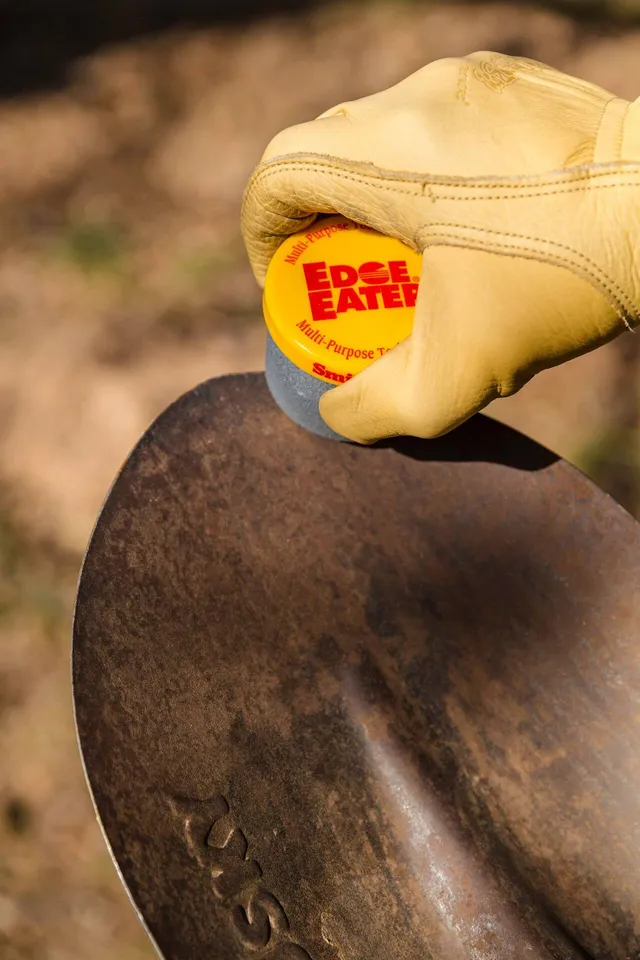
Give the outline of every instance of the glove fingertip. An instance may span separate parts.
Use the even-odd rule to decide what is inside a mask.
[[[332,430],[347,439],[362,445],[370,445],[381,439],[396,435],[398,431],[389,423],[387,418],[380,415],[381,411],[373,404],[367,402],[367,392],[362,382],[357,382],[362,379],[362,374],[348,383],[327,391],[320,399],[319,410],[323,419]]]

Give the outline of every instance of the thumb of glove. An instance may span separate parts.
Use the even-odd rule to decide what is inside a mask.
[[[320,415],[333,430],[354,442],[367,443],[401,434],[431,439],[450,431],[497,398],[513,394],[542,369],[567,360],[615,337],[620,331],[613,310],[588,282],[561,267],[539,261],[463,248],[434,246],[426,248],[412,335],[345,384],[328,391],[320,401]]]

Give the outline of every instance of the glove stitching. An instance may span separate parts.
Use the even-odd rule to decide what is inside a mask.
[[[593,158],[595,162],[601,158],[606,162],[607,153],[617,162],[621,162],[623,139],[623,133],[626,120],[631,104],[622,98],[612,97],[607,103],[600,122],[594,144],[594,153]]]
[[[640,118],[640,97],[638,99],[630,103],[623,126],[622,137],[621,156],[625,155],[625,162],[634,162],[636,158],[632,161],[631,157],[627,156],[627,147],[631,147],[631,141],[633,137],[633,132],[634,122]],[[640,147],[640,138],[635,141],[637,146]]]
[[[514,192],[510,194],[500,194],[470,197],[462,195],[453,196],[440,194],[434,194],[434,199],[438,199],[456,201],[461,200],[467,202],[487,200],[507,200],[526,199],[558,195],[565,195],[571,193],[588,193],[588,187],[577,187],[564,189],[544,191],[533,193]],[[636,189],[640,188],[640,178],[637,183],[591,184],[592,190],[617,189],[624,187],[632,187]],[[467,189],[467,185],[464,185],[464,189]]]
[[[506,254],[516,252],[523,254],[528,254],[531,259],[541,260],[555,265],[559,264],[571,268],[573,272],[586,276],[594,284],[605,289],[616,311],[629,330],[633,329],[628,321],[629,316],[634,316],[634,312],[627,309],[624,302],[620,300],[615,290],[609,284],[606,277],[601,277],[586,267],[581,269],[569,258],[556,255],[553,260],[538,254],[529,247],[495,243],[495,247]],[[434,239],[439,240],[437,244],[429,243],[428,246],[451,244],[475,249],[486,250],[489,245],[471,245],[467,243],[461,237],[434,234]],[[577,253],[570,248],[566,248],[571,252]]]
[[[461,178],[452,182],[451,178],[429,177],[413,180],[394,175],[391,183],[380,182],[385,180],[384,174],[370,171],[347,172],[337,171],[331,164],[311,159],[293,162],[281,161],[256,173],[245,194],[243,209],[254,190],[265,180],[281,172],[284,166],[289,171],[306,171],[309,167],[331,173],[332,178],[359,183],[369,180],[379,189],[398,194],[424,196],[427,189],[430,201],[447,200],[478,201],[530,199],[539,197],[577,193],[587,193],[589,188],[597,190],[640,186],[640,177],[635,178],[639,171],[636,164],[628,164],[633,167],[634,180],[630,182],[620,182],[620,178],[631,171],[627,169],[607,170],[589,170],[577,176],[575,171],[563,173],[561,178],[569,183],[558,182],[558,179],[520,178],[509,181],[478,182],[468,178]],[[616,295],[617,286],[604,272],[600,278],[591,270],[584,268],[589,281],[606,290],[618,314],[628,328],[633,329],[629,322],[629,316],[637,320],[637,310],[633,304],[631,310],[625,305],[626,295],[621,291]],[[519,239],[527,239],[535,243],[546,243],[566,250],[596,269],[601,270],[584,255],[568,246],[538,238],[512,234],[501,234]],[[512,190],[506,194],[485,194],[481,196],[468,196],[465,191],[475,190],[493,190],[501,187]],[[431,188],[436,184],[450,190],[457,188],[465,192],[456,195],[437,193]],[[576,271],[577,265],[568,258],[558,257],[558,261]],[[594,180],[613,177],[617,178],[615,183],[598,183]],[[414,189],[403,189],[397,185],[412,183],[416,183]],[[546,186],[554,188],[547,190],[536,189],[532,194],[525,190]],[[521,251],[530,253],[534,252],[523,247]],[[535,184],[527,184],[530,179],[536,180]],[[505,245],[507,250],[519,249]]]
[[[587,193],[589,188],[593,190],[618,189],[625,187],[640,188],[640,175],[637,181],[608,183],[593,183],[594,177],[615,176],[619,177],[628,171],[623,170],[596,172],[571,178],[571,183],[582,182],[588,186],[567,186],[548,181],[539,185],[555,186],[555,189],[525,193],[526,186],[524,181],[519,181],[508,194],[486,194],[482,196],[470,196],[465,193],[459,195],[436,193],[431,186],[439,181],[429,178],[424,179],[421,183],[423,197],[428,188],[428,197],[431,202],[441,200],[470,202],[479,201],[529,199],[558,195],[562,196],[572,193]],[[345,180],[361,184],[365,179],[379,180],[371,185],[388,192],[415,196],[420,195],[417,190],[403,189],[397,186],[398,182],[407,183],[411,181],[399,178],[392,184],[381,183],[382,177],[375,174],[356,174],[337,172],[328,165],[312,161],[302,166],[291,165],[288,169],[292,171],[303,171],[310,166],[330,171],[333,178]],[[266,170],[256,176],[248,188],[242,206],[243,213],[252,193],[262,181],[280,172],[280,168]],[[461,180],[450,186],[451,190],[455,186],[464,190],[495,189],[495,184],[486,184]]]
[[[625,169],[588,170],[576,176],[577,167],[570,171],[564,171],[552,180],[548,175],[535,175],[505,179],[493,178],[487,181],[476,178],[457,178],[415,175],[415,179],[391,173],[387,176],[382,172],[369,171],[347,172],[343,171],[337,172],[332,164],[311,159],[293,161],[279,161],[255,173],[245,195],[245,202],[256,187],[264,180],[281,173],[284,166],[288,172],[302,172],[310,167],[329,173],[337,179],[346,179],[358,182],[365,180],[392,181],[389,185],[378,183],[379,188],[414,194],[415,190],[400,190],[396,183],[413,183],[423,191],[426,185],[450,189],[480,190],[511,189],[520,193],[524,190],[545,187],[557,187],[546,194],[537,192],[526,196],[551,195],[556,192],[569,192],[562,181],[592,183],[595,190],[611,187],[640,185],[640,165],[623,161]],[[620,177],[626,174],[633,174],[636,178],[631,183],[593,184],[594,180],[606,177]],[[508,199],[512,194],[508,194],[494,199]],[[458,197],[446,197],[446,199],[465,199]]]
[[[600,269],[585,256],[569,247],[559,244],[552,244],[575,254],[596,269],[594,270],[579,266],[569,258],[556,254],[552,260],[527,247],[493,241],[496,249],[488,252],[495,252],[507,254],[516,252],[529,258],[556,265],[562,265],[606,292],[607,297],[628,330],[635,332],[629,318],[637,319],[637,310],[629,308],[625,301],[624,293],[618,290],[615,284],[604,274],[598,275]],[[432,237],[435,243],[429,242],[427,246],[444,246],[451,245],[487,251],[489,244],[471,244],[460,237],[434,233]],[[422,237],[430,237],[430,227],[420,232]],[[519,239],[529,239],[535,241],[535,238],[509,234],[503,236],[513,236]],[[448,223],[440,226],[449,227]]]
[[[587,265],[587,274],[592,280],[600,283],[615,300],[614,306],[629,329],[633,329],[628,322],[629,317],[637,318],[640,311],[631,301],[627,300],[625,292],[598,264],[585,254],[566,244],[551,240],[526,234],[521,234],[505,231],[498,231],[488,228],[479,228],[469,225],[441,221],[443,222],[431,222],[419,232],[421,237],[429,235],[432,228],[438,228],[464,230],[478,234],[487,233],[499,238],[506,237],[538,244],[546,244],[557,249],[564,250],[576,257],[577,260]],[[507,249],[527,249],[512,247],[507,244]],[[564,259],[564,263],[570,263],[569,259]],[[457,239],[465,240],[464,236]]]

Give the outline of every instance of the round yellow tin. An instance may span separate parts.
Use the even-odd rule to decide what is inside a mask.
[[[269,266],[265,281],[263,308],[268,330],[276,346],[296,367],[315,378],[334,385],[345,382],[408,337],[412,330],[422,257],[397,239],[387,237],[342,217],[320,219],[305,231],[288,237],[278,249]]]

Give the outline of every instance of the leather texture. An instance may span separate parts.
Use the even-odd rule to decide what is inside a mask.
[[[421,285],[412,336],[346,384],[326,393],[319,410],[332,430],[362,444],[402,433],[427,438],[444,434],[497,398],[513,394],[539,371],[593,349],[640,323],[640,101],[629,103],[596,86],[534,61],[482,50],[466,57],[437,60],[393,87],[360,100],[340,104],[313,121],[288,128],[272,139],[246,188],[242,212],[242,232],[255,276],[262,287],[270,258],[285,237],[311,224],[319,214],[339,213],[399,239],[424,253]]]

